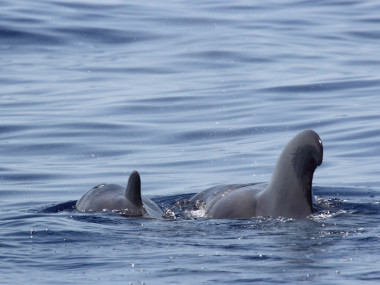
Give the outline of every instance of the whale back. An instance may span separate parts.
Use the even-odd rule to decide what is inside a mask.
[[[115,184],[100,184],[87,191],[76,203],[76,209],[80,211],[100,212],[107,211],[122,211],[126,210],[127,213],[143,213],[144,211],[141,193],[141,182],[139,173],[137,171],[133,171],[130,176],[126,188]]]
[[[141,195],[141,181],[139,173],[137,171],[133,171],[130,176],[126,188],[115,184],[100,184],[87,191],[76,203],[75,207],[78,211],[85,212],[98,212],[113,211],[127,217],[137,217],[160,218],[164,217],[164,214],[160,208],[149,198]]]

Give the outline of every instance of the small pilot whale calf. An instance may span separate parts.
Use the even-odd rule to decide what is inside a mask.
[[[115,184],[101,184],[92,188],[83,195],[76,203],[76,210],[84,212],[97,212],[112,211],[117,212],[124,216],[135,217],[141,217],[162,218],[164,215],[160,208],[150,199],[141,195],[141,181],[139,173],[137,171],[133,171],[130,175],[128,183],[126,188]]]
[[[294,218],[295,219],[301,219],[306,217],[313,212],[312,199],[312,180],[315,169],[322,163],[323,157],[323,147],[322,142],[318,134],[312,130],[304,130],[298,134],[290,141],[282,152],[279,158],[269,184],[247,184],[241,185],[237,184],[210,188],[192,197],[190,201],[204,206],[207,216],[211,218],[249,218],[257,216]]]

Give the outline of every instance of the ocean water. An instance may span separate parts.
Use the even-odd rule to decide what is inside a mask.
[[[0,6],[0,274],[1,284],[158,284],[287,284],[302,283],[325,284],[377,284],[380,280],[380,44],[380,4],[376,1],[142,1],[49,1],[3,0]],[[315,171],[313,189],[316,213],[303,220],[256,218],[240,220],[212,220],[199,215],[187,216],[185,206],[177,203],[209,187],[234,183],[268,182],[279,154],[289,140],[303,129],[314,129],[321,136],[324,146],[324,163]],[[70,206],[87,190],[100,183],[127,184],[129,172],[138,169],[142,178],[142,191],[174,218],[163,220],[126,218],[113,213],[86,214],[77,212]]]

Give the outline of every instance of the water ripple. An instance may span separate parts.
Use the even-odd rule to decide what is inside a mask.
[[[325,82],[309,84],[284,86],[274,87],[263,88],[262,91],[277,92],[283,92],[287,93],[300,92],[322,92],[342,90],[352,90],[366,88],[370,87],[379,86],[380,80],[352,80],[348,81],[330,82]]]
[[[343,1],[264,1],[252,3],[245,1],[168,1],[163,5],[151,0],[132,4],[121,1],[3,0],[0,12],[1,89],[0,94],[0,223],[2,227],[0,266],[8,276],[0,276],[3,284],[39,283],[52,284],[59,280],[65,283],[104,284],[178,283],[178,273],[182,284],[245,283],[293,283],[306,280],[321,284],[354,283],[377,278],[379,259],[379,188],[380,122],[379,37],[379,4],[374,2]],[[313,188],[317,213],[304,220],[279,219],[215,220],[203,218],[203,214],[190,218],[183,210],[189,210],[185,200],[195,193],[218,184],[268,182],[278,157],[288,141],[299,131],[311,128],[319,133],[324,143],[324,163],[315,171]],[[173,218],[165,221],[128,219],[115,214],[87,214],[74,211],[71,203],[99,182],[126,185],[129,173],[134,169],[141,171],[143,195],[151,196]]]

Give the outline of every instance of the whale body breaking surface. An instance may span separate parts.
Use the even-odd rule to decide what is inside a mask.
[[[130,175],[128,183],[126,188],[115,184],[101,184],[94,187],[85,193],[76,203],[75,207],[78,211],[85,212],[106,212],[110,211],[117,212],[124,216],[131,217],[139,217],[162,218],[163,214],[162,210],[149,198],[141,195],[141,181],[139,173],[137,171],[133,171]]]
[[[278,160],[270,181],[267,186],[259,183],[239,185],[237,184],[220,187],[213,187],[193,196],[190,201],[196,203],[205,209],[206,216],[210,218],[222,218],[226,219],[249,218],[257,216],[272,217],[282,217],[300,219],[305,218],[313,212],[312,199],[312,180],[315,169],[322,163],[323,157],[323,147],[322,142],[318,134],[312,130],[305,130],[296,135],[287,145],[282,152]]]
[[[203,210],[207,218],[224,219],[232,219],[249,218],[258,216],[269,217],[280,217],[302,219],[313,213],[312,196],[312,182],[315,169],[323,162],[323,145],[319,136],[314,130],[304,130],[291,139],[280,155],[269,183],[234,184],[209,188],[193,196],[189,201],[195,208]],[[76,203],[75,207],[78,211],[87,212],[95,212],[114,211],[128,217],[142,217],[161,218],[165,217],[161,209],[149,198],[141,195],[141,180],[138,171],[132,171],[126,188],[115,184],[100,184],[87,191]]]

